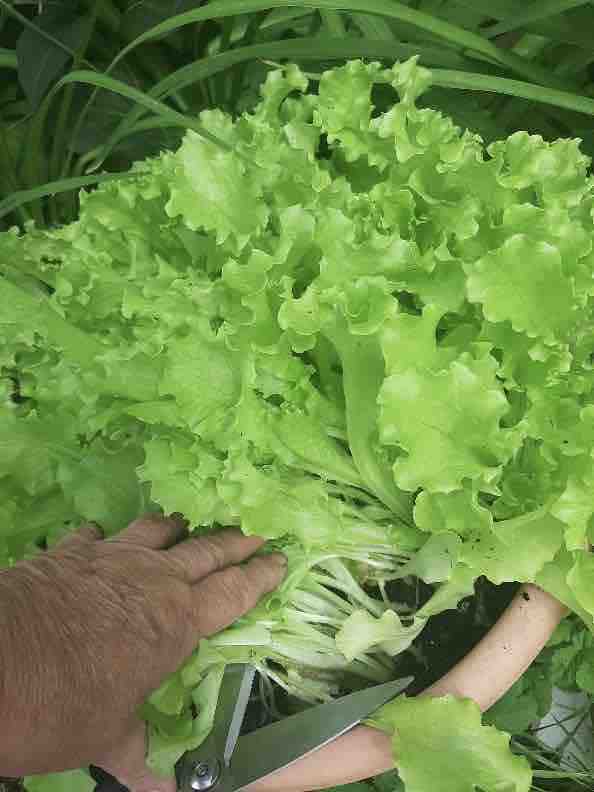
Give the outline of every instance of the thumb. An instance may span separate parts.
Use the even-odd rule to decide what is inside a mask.
[[[131,792],[176,792],[176,783],[174,778],[165,778],[154,774],[146,765],[146,724],[136,717],[128,734],[124,739],[120,740],[117,746],[93,763],[112,775],[122,784],[128,787]]]

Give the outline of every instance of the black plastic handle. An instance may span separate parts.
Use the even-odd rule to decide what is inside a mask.
[[[112,775],[106,771],[94,765],[90,765],[89,770],[91,776],[97,783],[94,792],[131,792],[126,786],[122,784]]]

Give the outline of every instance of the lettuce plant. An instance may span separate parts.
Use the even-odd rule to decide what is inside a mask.
[[[482,575],[495,583],[532,581],[555,595],[592,627],[594,614],[594,558],[586,549],[594,505],[592,324],[594,201],[588,160],[575,140],[547,141],[520,131],[489,146],[435,109],[419,107],[417,99],[431,85],[431,74],[413,59],[389,69],[357,61],[309,78],[294,65],[269,73],[256,108],[234,119],[219,110],[205,111],[199,120],[209,139],[189,130],[179,149],[135,165],[127,179],[108,182],[82,197],[79,220],[59,228],[1,234],[0,355],[3,395],[0,411],[0,560],[7,565],[50,544],[83,519],[94,519],[113,532],[147,508],[184,512],[196,530],[230,524],[266,537],[289,556],[289,573],[284,585],[244,619],[198,647],[187,663],[152,695],[144,710],[151,732],[150,764],[163,772],[207,735],[225,663],[249,659],[262,671],[262,695],[272,709],[272,683],[307,702],[321,701],[356,682],[390,679],[395,654],[406,651],[432,615],[456,606]],[[531,784],[525,763],[508,753],[507,738],[482,725],[472,703],[404,701],[388,706],[375,721],[382,728],[398,729],[397,752],[409,790],[420,790],[446,772],[438,762],[426,767],[419,727],[426,727],[439,755],[453,711],[460,706],[454,762],[469,786],[436,785],[435,789],[500,789],[498,777],[520,792]],[[386,582],[417,577],[434,586],[434,595],[417,610],[386,597]],[[394,92],[394,105],[376,108],[377,87]],[[462,746],[473,733],[477,747],[464,766]]]

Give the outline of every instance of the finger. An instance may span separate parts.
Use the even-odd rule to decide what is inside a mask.
[[[179,515],[173,515],[166,517],[155,514],[147,514],[133,521],[122,531],[108,541],[124,542],[134,544],[153,549],[166,549],[187,536],[187,521]]]
[[[104,536],[103,529],[97,523],[91,522],[83,524],[74,532],[63,538],[56,546],[62,549],[71,547],[99,540]]]
[[[127,736],[118,742],[117,746],[107,754],[96,758],[93,763],[109,773],[133,792],[176,792],[175,777],[167,778],[153,774],[146,764],[146,724],[139,719],[135,719]]]
[[[254,558],[241,566],[232,566],[210,575],[193,587],[195,601],[194,616],[194,626],[199,636],[206,637],[223,629],[256,606],[261,597],[277,588],[284,578],[286,571],[286,558],[280,554],[275,554]]]
[[[221,530],[214,534],[193,536],[169,550],[167,554],[180,568],[182,574],[188,582],[194,583],[204,577],[231,565],[243,562],[259,549],[265,543],[262,538],[254,536],[246,536],[236,529]]]

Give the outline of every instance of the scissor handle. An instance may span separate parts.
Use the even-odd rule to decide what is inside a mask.
[[[112,775],[106,771],[94,765],[90,765],[89,770],[91,776],[97,783],[93,792],[130,792],[129,788],[122,784]]]

